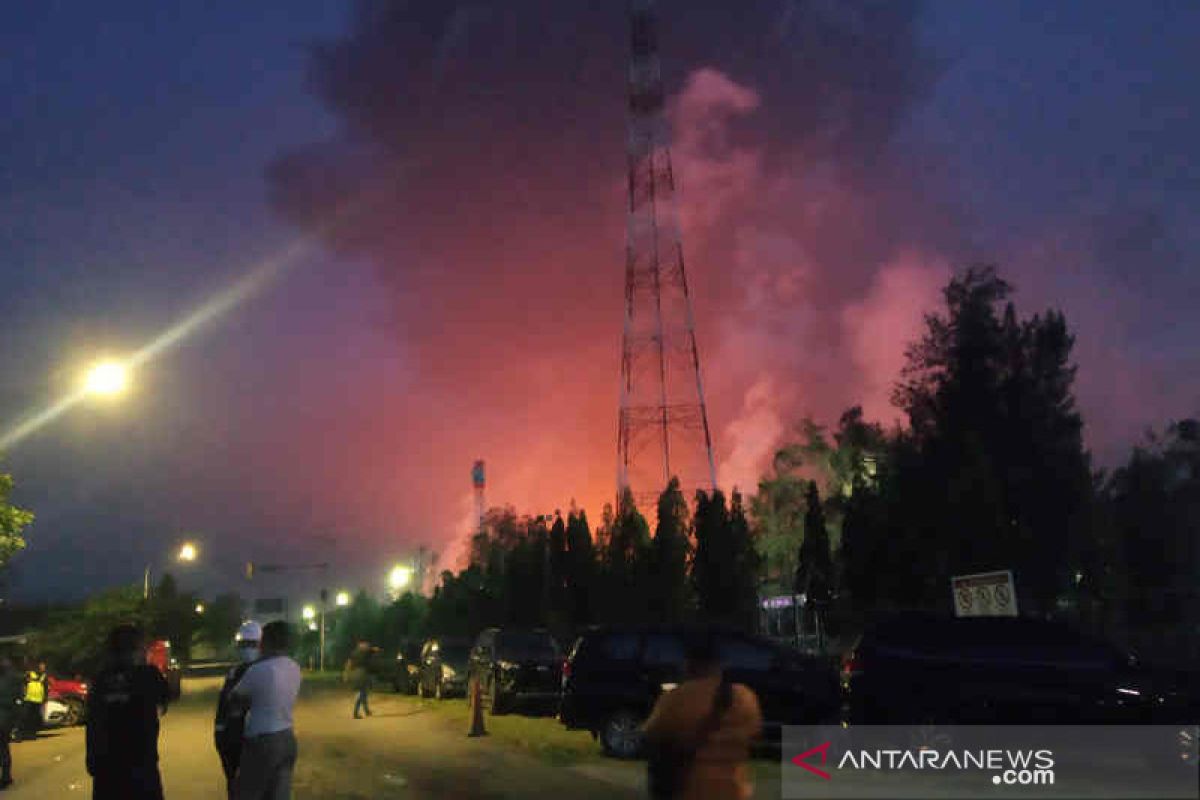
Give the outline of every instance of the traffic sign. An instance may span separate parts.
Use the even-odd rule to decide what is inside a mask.
[[[952,577],[951,585],[956,617],[977,617],[1018,616],[1012,571],[1008,570]]]

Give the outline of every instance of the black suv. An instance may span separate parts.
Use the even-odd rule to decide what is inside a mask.
[[[518,706],[541,706],[552,708],[558,698],[562,663],[561,651],[551,634],[544,630],[525,630],[490,628],[480,633],[471,651],[469,667],[471,675],[479,680],[483,701],[493,714],[502,714]]]
[[[465,695],[466,691],[468,667],[471,644],[467,639],[448,637],[437,637],[426,641],[421,650],[419,674],[417,680],[417,694],[422,697],[432,696],[439,700],[456,695]]]
[[[640,728],[660,694],[683,680],[684,640],[689,631],[681,627],[635,628],[608,627],[591,630],[578,639],[564,668],[563,687],[559,718],[568,728],[589,730],[598,737],[607,755],[634,757],[641,749]],[[833,722],[837,720],[840,703],[835,664],[826,660],[809,657],[756,636],[732,631],[716,633],[724,672],[732,681],[744,684],[756,692],[764,715],[765,736],[776,737],[780,725]]]
[[[1157,723],[1194,722],[1200,712],[1185,675],[1148,669],[1114,645],[1062,623],[1029,618],[955,618],[903,613],[871,626],[843,660],[842,673],[849,722],[872,724],[1022,724]]]

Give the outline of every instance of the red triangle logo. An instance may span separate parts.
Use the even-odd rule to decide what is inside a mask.
[[[831,743],[827,741],[792,758],[792,763],[826,780],[831,780],[831,774],[810,764],[805,760],[810,757],[819,754],[820,758],[820,764],[824,765],[827,763],[828,753]]]

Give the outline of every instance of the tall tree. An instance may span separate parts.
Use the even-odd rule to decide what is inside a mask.
[[[1075,371],[1069,360],[1073,342],[1062,314],[1054,311],[1021,322],[1008,299],[1012,288],[989,267],[971,269],[953,278],[945,289],[946,313],[928,315],[924,336],[908,350],[908,360],[894,399],[908,415],[918,457],[912,470],[898,471],[903,506],[896,515],[910,534],[921,530],[927,554],[924,571],[912,576],[926,602],[946,603],[945,581],[953,572],[1014,568],[1019,596],[1035,610],[1048,611],[1069,584],[1073,541],[1078,541],[1089,517],[1092,480],[1088,456],[1082,445],[1082,423],[1071,394]]]
[[[0,569],[7,565],[10,559],[27,545],[22,532],[33,522],[34,514],[12,505],[9,500],[13,486],[12,475],[0,473]]]
[[[1127,463],[1115,472],[1105,487],[1128,577],[1129,613],[1134,623],[1144,626],[1200,622],[1200,608],[1195,608],[1194,585],[1200,570],[1200,424],[1194,419],[1169,425],[1163,434],[1151,434],[1146,442],[1134,450]]]
[[[701,491],[697,492],[694,525],[696,546],[692,573],[701,619],[707,622],[730,623],[731,609],[731,568],[737,556],[732,542],[730,518],[723,492],[715,489],[711,494]]]
[[[729,532],[733,557],[730,566],[730,578],[731,590],[729,616],[731,623],[747,631],[755,630],[758,624],[759,608],[759,586],[760,564],[751,529],[746,513],[742,495],[735,489],[731,497]]]
[[[238,627],[242,621],[243,601],[237,593],[225,593],[218,596],[205,605],[204,612],[199,622],[198,636],[219,653],[231,653],[233,646],[233,639]]]
[[[648,600],[648,555],[650,540],[649,526],[637,507],[631,493],[626,489],[611,530],[605,561],[606,587],[603,615],[608,619],[619,622],[631,622],[643,617]]]
[[[795,590],[808,596],[809,600],[818,604],[828,602],[832,578],[832,560],[829,535],[826,527],[825,516],[816,482],[810,480],[806,496],[805,534],[798,558],[799,565],[796,576]]]
[[[577,628],[595,622],[595,613],[593,608],[597,569],[596,556],[585,510],[580,510],[569,514],[566,534],[567,546],[567,576],[566,580],[570,611],[569,618],[572,627]]]
[[[649,584],[650,610],[657,621],[676,622],[683,619],[687,610],[689,598],[687,572],[689,529],[689,511],[677,478],[673,478],[660,496],[657,505],[657,522],[649,556]]]

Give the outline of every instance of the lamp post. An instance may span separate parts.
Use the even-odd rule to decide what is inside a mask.
[[[194,543],[189,541],[183,543],[176,555],[175,560],[180,563],[192,563],[198,558],[198,546]],[[151,565],[147,563],[144,569],[143,592],[143,599],[148,600],[150,596]]]

